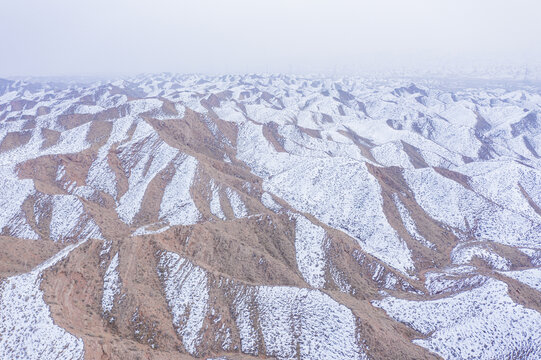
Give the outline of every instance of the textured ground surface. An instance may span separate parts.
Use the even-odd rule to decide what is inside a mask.
[[[217,77],[156,75],[96,84],[15,82],[0,82],[0,358],[5,359],[174,359],[207,358],[348,359],[541,359],[541,91],[525,85],[388,80],[302,78],[291,76],[229,76]]]

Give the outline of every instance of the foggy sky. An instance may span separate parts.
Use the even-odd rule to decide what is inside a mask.
[[[541,2],[536,0],[377,0],[372,1],[320,0],[195,0],[191,1],[159,0],[146,1],[130,0],[0,0],[0,76],[105,75],[121,75],[167,71],[184,73],[313,72],[354,72],[376,69],[380,70],[407,67],[433,67],[450,64],[541,65],[541,20]]]

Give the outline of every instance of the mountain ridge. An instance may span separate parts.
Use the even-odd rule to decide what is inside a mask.
[[[0,177],[5,190],[1,196],[0,240],[10,249],[0,255],[14,265],[0,271],[0,353],[4,357],[23,356],[36,359],[46,349],[51,358],[60,356],[59,341],[73,351],[66,358],[119,358],[126,354],[156,358],[226,357],[232,359],[250,357],[349,359],[382,358],[488,358],[521,355],[532,359],[541,354],[539,293],[541,248],[541,162],[541,94],[535,89],[510,90],[488,87],[453,90],[403,80],[344,78],[339,80],[282,75],[208,76],[160,74],[86,85],[55,86],[15,82],[0,97]],[[35,326],[55,329],[58,338],[23,340]],[[63,246],[66,257],[48,267],[35,267],[58,253]],[[30,290],[34,312],[15,306],[28,296]],[[25,315],[24,321],[17,320],[17,311]]]

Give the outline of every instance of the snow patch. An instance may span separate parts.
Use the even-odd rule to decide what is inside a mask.
[[[171,147],[161,140],[150,125],[143,121],[138,124],[130,142],[118,146],[120,151],[119,156],[122,166],[128,178],[128,190],[120,199],[117,208],[117,212],[120,218],[126,223],[131,224],[136,214],[139,212],[146,189],[153,178],[173,160],[178,153],[177,149]]]
[[[219,189],[218,185],[215,184],[214,180],[211,179],[210,183],[211,191],[212,191],[210,203],[210,209],[211,213],[217,217],[222,220],[225,220],[226,218],[221,207]]]
[[[172,225],[190,225],[194,224],[200,219],[201,215],[196,206],[191,196],[190,191],[196,172],[198,162],[194,157],[182,154],[172,161],[175,167],[175,173],[173,177],[166,187],[163,194],[159,215],[160,219],[165,220]]]
[[[102,310],[104,314],[110,313],[112,311],[115,297],[120,293],[121,285],[118,269],[119,261],[117,252],[111,261],[106,271],[104,278],[103,292],[102,299]]]
[[[207,274],[203,269],[194,265],[187,260],[172,252],[164,252],[160,258],[158,270],[158,274],[163,282],[167,302],[173,317],[173,323],[180,337],[185,348],[190,354],[194,355],[198,354],[197,348],[202,341],[201,334],[206,316],[209,310],[209,294]]]
[[[480,287],[445,298],[427,301],[416,301],[387,297],[382,300],[372,302],[375,306],[383,308],[391,317],[406,324],[416,330],[427,336],[427,339],[418,339],[413,342],[434,352],[446,359],[484,359],[505,358],[527,346],[533,346],[533,354],[541,352],[541,314],[516,303],[509,297],[506,284],[490,278]]]
[[[434,248],[434,245],[427,240],[418,232],[417,227],[407,208],[404,205],[396,193],[393,193],[393,199],[396,207],[402,220],[402,223],[412,238],[418,241],[425,246],[429,248]]]
[[[451,253],[451,259],[454,264],[462,265],[467,264],[475,257],[476,257],[485,261],[495,269],[502,270],[509,270],[511,265],[509,261],[498,254],[480,245],[471,244],[465,243],[461,243],[454,248]]]
[[[39,360],[44,359],[51,360],[60,358],[69,359],[84,359],[84,345],[82,339],[76,337],[54,323],[50,313],[49,306],[45,303],[40,286],[42,279],[42,272],[64,258],[73,250],[84,242],[77,244],[69,245],[54,256],[38,266],[29,273],[13,276],[4,280],[0,285],[0,335],[0,359],[34,359]]]
[[[500,271],[500,273],[506,276],[510,277],[531,287],[541,292],[541,268],[533,268],[531,269],[512,271]]]
[[[271,194],[264,192],[261,197],[261,201],[264,206],[271,210],[275,212],[279,212],[282,208],[283,207],[276,202],[275,202]]]
[[[237,192],[236,191],[231,189],[232,188],[228,188],[227,187],[226,192],[228,198],[235,217],[238,218],[242,218],[248,216],[248,212],[244,203]]]
[[[327,242],[326,233],[324,229],[314,224],[301,215],[294,216],[296,221],[295,232],[295,245],[297,265],[303,277],[308,284],[315,288],[323,288],[325,285],[326,251],[328,246]]]

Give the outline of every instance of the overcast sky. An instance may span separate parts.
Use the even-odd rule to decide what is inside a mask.
[[[309,72],[355,72],[370,69],[394,69],[402,67],[434,67],[440,64],[482,64],[539,66],[541,62],[541,0],[327,0],[195,0],[191,1],[171,0],[46,0],[0,0],[0,76],[53,75],[118,75],[167,71],[184,73]]]

